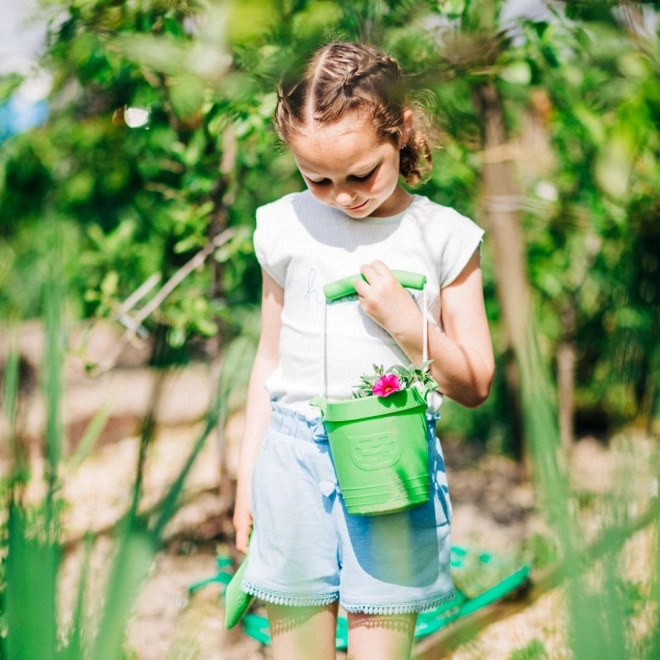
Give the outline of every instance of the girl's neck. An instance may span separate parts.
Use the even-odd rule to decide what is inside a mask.
[[[372,213],[369,217],[377,218],[392,217],[404,211],[413,202],[413,195],[408,192],[399,184],[398,184],[394,194],[382,205]]]

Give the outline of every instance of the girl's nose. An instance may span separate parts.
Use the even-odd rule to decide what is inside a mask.
[[[355,199],[355,195],[350,191],[346,189],[341,189],[336,192],[335,196],[335,200],[339,205],[344,206],[349,206],[353,203]]]

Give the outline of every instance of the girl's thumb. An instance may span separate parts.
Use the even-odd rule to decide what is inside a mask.
[[[247,553],[251,528],[249,527],[245,527],[238,530],[236,536],[236,546],[239,551],[243,553]]]

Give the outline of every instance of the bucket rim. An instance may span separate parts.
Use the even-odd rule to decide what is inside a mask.
[[[425,398],[416,388],[408,388],[385,397],[371,396],[346,400],[337,402],[326,402],[322,412],[323,422],[344,422],[390,415],[419,408],[426,409],[427,405]]]

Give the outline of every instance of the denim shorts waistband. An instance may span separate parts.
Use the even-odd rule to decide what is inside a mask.
[[[295,410],[281,406],[271,401],[272,410],[270,424],[274,431],[288,435],[297,439],[305,440],[313,442],[327,442],[328,438],[320,417],[310,419]]]

